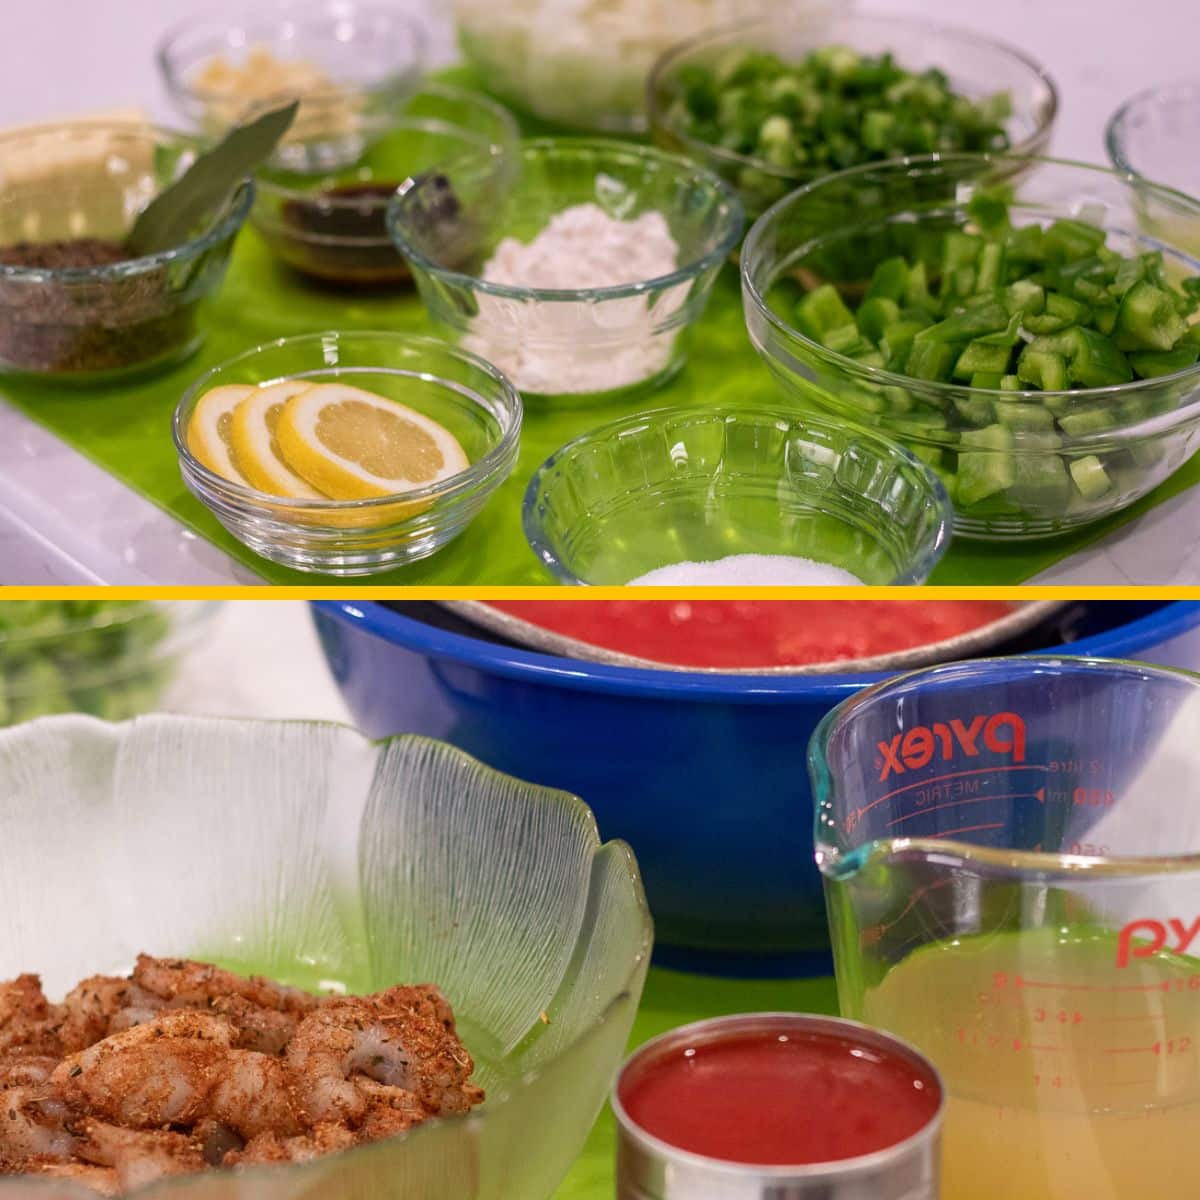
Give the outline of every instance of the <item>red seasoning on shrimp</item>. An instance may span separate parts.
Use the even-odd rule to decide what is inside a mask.
[[[209,964],[141,955],[130,978],[94,976],[84,980],[58,1005],[48,1002],[35,975],[0,984],[0,1175],[36,1175],[72,1181],[103,1195],[117,1195],[164,1177],[222,1167],[302,1161],[403,1132],[433,1117],[465,1112],[485,1098],[482,1089],[470,1082],[474,1062],[456,1034],[452,1009],[433,985],[399,986],[372,995],[321,998],[259,978],[243,978]]]

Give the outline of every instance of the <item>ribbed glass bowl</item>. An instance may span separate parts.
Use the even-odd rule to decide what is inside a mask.
[[[504,377],[480,358],[432,338],[385,332],[327,332],[283,338],[251,349],[202,375],[185,393],[174,414],[173,434],[183,482],[232,535],[262,557],[298,570],[360,577],[414,562],[436,553],[466,528],[509,475],[517,459],[523,410],[520,399]],[[315,383],[342,382],[400,402],[439,423],[455,436],[470,461],[467,469],[446,479],[395,496],[351,501],[292,499],[271,496],[229,480],[208,469],[189,449],[189,426],[195,406],[212,387],[235,384],[261,385],[299,377]]]
[[[657,410],[606,425],[569,443],[538,468],[526,492],[523,515],[526,537],[536,556],[561,584],[621,586],[657,568],[684,562],[705,562],[742,554],[798,556],[842,568],[870,585],[923,583],[948,546],[951,512],[942,484],[928,467],[882,436],[780,409],[680,409]]]
[[[512,156],[501,151],[465,155],[401,192],[391,206],[389,224],[396,246],[409,262],[426,307],[437,329],[497,365],[526,398],[593,403],[609,395],[656,388],[684,367],[690,330],[704,309],[718,273],[741,234],[744,220],[739,200],[720,179],[685,159],[647,147],[618,141],[550,138],[523,142]],[[678,269],[652,279],[631,279],[625,286],[597,287],[570,284],[554,289],[510,286],[483,280],[483,268],[504,238],[530,243],[557,213],[582,204],[594,204],[621,221],[661,212],[678,247]]]
[[[375,743],[346,727],[331,724],[150,717],[119,725],[65,716],[0,732],[0,824],[8,881],[22,901],[0,908],[0,979],[36,971],[55,1000],[89,973],[127,973],[137,952],[201,959],[301,986],[338,982],[353,992],[375,991],[396,983],[434,982],[447,994],[488,1097],[472,1114],[429,1122],[400,1137],[298,1165],[219,1171],[173,1179],[153,1192],[191,1200],[513,1200],[548,1200],[583,1145],[623,1055],[650,956],[651,926],[636,866],[624,843],[601,844],[592,812],[576,797],[500,775],[446,744],[410,736]],[[84,1200],[94,1194],[61,1184],[8,1177],[0,1180],[0,1196]]]
[[[1200,447],[1200,364],[1171,375],[1114,386],[1061,392],[998,392],[947,383],[919,381],[836,354],[801,333],[794,323],[794,306],[804,292],[822,283],[833,283],[851,304],[860,299],[878,261],[910,251],[915,231],[937,235],[967,223],[966,207],[977,190],[1003,180],[1016,191],[1009,214],[1016,225],[1076,216],[1106,229],[1109,247],[1124,255],[1162,250],[1168,272],[1177,276],[1200,274],[1200,263],[1183,251],[1138,231],[1145,213],[1157,222],[1200,217],[1200,201],[1112,170],[1051,159],[967,155],[912,158],[863,167],[829,176],[781,201],[757,221],[744,243],[741,264],[745,314],[752,341],[786,395],[839,421],[871,427],[902,442],[939,471],[956,506],[955,533],[980,539],[1013,540],[1056,535],[1123,509],[1164,481]],[[990,425],[996,399],[1028,408],[1026,425],[1014,428],[1011,450],[964,443],[963,433]],[[983,499],[969,503],[955,493],[961,455],[970,453],[974,470],[1012,481]],[[1069,465],[1095,457],[1109,486],[1086,496],[1073,484]]]
[[[185,655],[205,637],[219,604],[194,601],[21,600],[0,602],[0,727],[51,714],[81,712],[115,721],[155,709]]]
[[[195,352],[203,338],[199,310],[222,284],[233,244],[253,205],[255,187],[248,179],[198,221],[194,235],[161,252],[94,267],[51,268],[0,263],[0,373],[86,383],[164,368]],[[143,208],[187,169],[201,148],[197,139],[147,124],[125,121],[84,121],[23,129],[0,136],[0,247],[92,239],[123,243]]]
[[[785,167],[696,139],[683,128],[677,107],[689,69],[713,65],[734,50],[760,50],[790,61],[801,61],[813,50],[832,45],[844,46],[864,55],[892,54],[900,66],[914,73],[934,68],[944,71],[953,90],[975,101],[1004,90],[1009,93],[1013,110],[1007,124],[1010,145],[1015,153],[1038,154],[1047,148],[1058,107],[1056,87],[1043,69],[1018,50],[975,33],[907,17],[854,12],[801,0],[773,4],[768,14],[707,32],[675,47],[656,63],[648,83],[650,123],[656,143],[689,156],[722,176],[738,190],[752,219],[793,190],[816,179],[826,172]]]
[[[1109,158],[1117,169],[1176,189],[1194,197],[1200,196],[1200,79],[1150,89],[1128,99],[1114,114],[1106,127],[1106,142]],[[1183,248],[1195,258],[1200,258],[1200,217],[1184,215],[1173,221],[1162,223],[1162,214],[1142,213],[1145,233]]]

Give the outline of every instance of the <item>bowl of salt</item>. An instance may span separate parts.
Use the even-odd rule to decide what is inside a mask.
[[[950,499],[935,472],[888,438],[785,408],[672,408],[653,411],[605,425],[563,446],[537,470],[524,496],[523,523],[529,546],[558,583],[570,585],[653,587],[915,585],[925,582],[949,544],[952,518]]]

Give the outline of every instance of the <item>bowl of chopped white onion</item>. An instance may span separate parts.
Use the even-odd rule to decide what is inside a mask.
[[[465,58],[480,71],[492,92],[528,113],[570,128],[612,132],[643,131],[646,127],[645,82],[656,59],[681,40],[719,25],[755,15],[766,8],[768,0],[511,0],[498,6],[493,0],[452,0],[460,44]],[[810,0],[814,8],[825,6],[828,0]]]

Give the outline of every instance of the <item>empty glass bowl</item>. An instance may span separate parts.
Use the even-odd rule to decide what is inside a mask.
[[[280,259],[308,277],[327,284],[350,288],[392,288],[412,282],[409,268],[391,241],[386,222],[388,205],[400,184],[434,170],[438,164],[473,151],[512,148],[520,138],[516,122],[505,109],[482,95],[436,83],[424,83],[414,94],[376,97],[354,111],[352,128],[360,134],[361,153],[334,171],[296,171],[273,165],[259,172],[256,182],[258,198],[250,220]],[[291,147],[307,160],[318,157],[302,143]]]
[[[1113,386],[1060,391],[996,391],[947,382],[924,382],[835,353],[799,331],[794,314],[798,298],[820,283],[831,283],[856,303],[880,260],[910,253],[922,234],[937,238],[969,221],[967,206],[976,192],[1002,180],[1014,190],[1009,215],[1016,226],[1076,217],[1105,229],[1109,248],[1126,255],[1162,250],[1168,271],[1183,275],[1200,274],[1200,264],[1179,249],[1137,232],[1141,215],[1163,222],[1200,217],[1200,201],[1109,169],[1049,159],[1002,156],[950,155],[893,160],[829,176],[778,203],[756,223],[744,243],[741,262],[745,308],[751,339],[784,392],[840,420],[870,426],[902,442],[941,473],[956,507],[955,532],[986,540],[1016,540],[1054,535],[1122,510],[1169,477],[1200,447],[1200,364],[1170,374]],[[1008,405],[1008,425],[997,432],[999,402]],[[970,474],[973,489],[958,485]],[[1085,459],[1081,475],[1070,469]]]
[[[719,270],[740,237],[743,224],[741,202],[719,178],[684,159],[650,148],[613,140],[541,139],[523,142],[513,155],[499,150],[459,158],[401,191],[392,205],[388,222],[396,245],[409,262],[428,311],[439,330],[498,366],[526,397],[589,399],[661,384],[684,366],[689,328],[702,313]],[[589,287],[585,277],[553,288],[510,285],[484,279],[485,266],[505,239],[529,244],[559,213],[588,203],[613,218],[627,221],[661,215],[677,248],[674,268],[649,279],[634,278],[618,286]],[[621,245],[607,247],[609,266],[620,268]],[[565,249],[557,257],[568,266],[578,259]]]
[[[173,433],[184,483],[236,538],[263,557],[298,570],[345,576],[367,575],[411,563],[437,552],[465,529],[511,472],[517,457],[522,416],[522,402],[506,379],[485,361],[435,339],[385,332],[328,332],[284,338],[251,349],[200,377],[184,395],[174,415]],[[395,496],[351,501],[277,498],[236,483],[208,469],[189,449],[189,428],[193,411],[203,395],[218,385],[268,384],[295,377],[315,383],[342,382],[399,402],[438,422],[457,439],[471,465],[446,479]]]
[[[282,103],[298,98],[302,105],[281,149],[281,160],[292,166],[304,166],[307,152],[316,150],[315,169],[354,152],[359,108],[379,97],[397,96],[411,90],[424,66],[427,42],[422,24],[396,6],[364,0],[286,0],[256,11],[234,10],[228,15],[195,17],[175,27],[160,43],[157,59],[168,92],[179,112],[208,135],[220,134],[263,100]]]
[[[740,154],[717,144],[698,140],[685,130],[680,107],[690,70],[711,67],[740,49],[760,50],[793,62],[824,46],[843,46],[865,55],[892,54],[902,68],[916,72],[934,68],[944,71],[953,90],[975,101],[998,92],[1008,92],[1013,110],[1007,123],[1010,145],[1015,153],[1039,153],[1047,147],[1058,106],[1056,88],[1044,70],[1018,50],[972,32],[903,17],[827,9],[808,0],[774,5],[769,15],[708,31],[674,48],[656,63],[649,82],[650,123],[656,142],[691,157],[721,175],[737,188],[752,218],[790,192],[826,172],[783,167],[759,157]]]
[[[1110,159],[1118,169],[1177,189],[1193,197],[1200,196],[1200,79],[1153,88],[1138,94],[1124,103],[1111,118],[1106,129],[1106,143]],[[1147,232],[1186,249],[1194,257],[1200,258],[1200,219],[1182,217],[1168,224],[1154,223],[1154,214],[1147,213],[1152,223],[1145,226]]]
[[[166,250],[142,257],[124,257],[123,244],[143,208],[180,175],[197,155],[197,140],[143,123],[92,121],[34,127],[0,136],[0,372],[86,382],[169,365],[195,351],[204,336],[196,317],[201,304],[220,287],[235,239],[253,204],[254,186],[248,179],[197,223],[197,233]]]
[[[535,554],[561,584],[619,586],[667,565],[713,561],[742,554],[797,556],[843,569],[869,585],[918,584],[926,579],[948,545],[952,509],[940,481],[929,468],[883,437],[786,410],[662,409],[612,423],[566,444],[539,468],[526,491],[523,514],[526,537]]]

